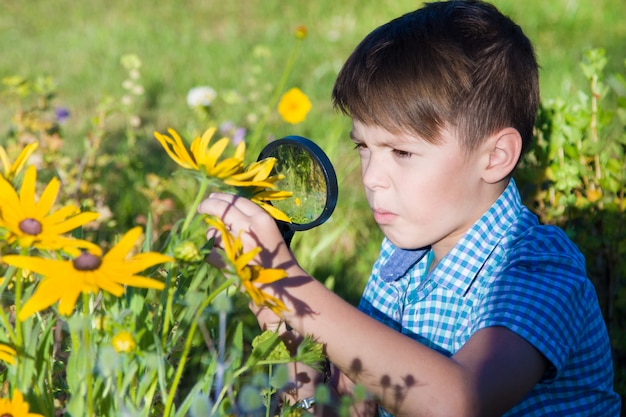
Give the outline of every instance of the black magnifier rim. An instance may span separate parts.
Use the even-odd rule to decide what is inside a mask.
[[[320,225],[330,218],[336,207],[338,196],[338,186],[336,174],[333,165],[323,150],[314,142],[309,139],[299,136],[294,135],[281,138],[271,142],[262,149],[258,157],[258,161],[269,157],[274,150],[278,147],[285,144],[294,145],[307,151],[313,159],[317,161],[323,173],[326,183],[326,203],[322,212],[316,219],[311,222],[303,224],[280,222],[293,231],[302,231],[310,229]]]

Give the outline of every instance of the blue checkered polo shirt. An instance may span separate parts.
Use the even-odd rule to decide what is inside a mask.
[[[360,310],[402,333],[448,356],[458,351],[477,330],[491,326],[504,326],[533,344],[551,362],[551,368],[523,401],[504,415],[509,416],[618,416],[620,412],[620,398],[613,390],[613,367],[609,340],[593,284],[587,279],[584,259],[578,249],[558,227],[538,224],[536,216],[523,206],[515,183],[512,179],[503,194],[426,277],[429,249],[405,250],[394,247],[387,239],[383,239],[380,255],[374,266],[359,306]],[[381,415],[391,415],[381,408]]]

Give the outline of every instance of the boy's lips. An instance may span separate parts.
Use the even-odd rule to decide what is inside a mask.
[[[391,221],[397,217],[397,215],[391,212],[386,211],[382,209],[372,209],[373,215],[375,220],[379,225],[383,225],[391,223]]]

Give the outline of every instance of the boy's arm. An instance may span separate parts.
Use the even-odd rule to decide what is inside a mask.
[[[548,366],[547,360],[529,343],[511,331],[498,327],[485,328],[477,332],[454,357],[449,358],[413,340],[367,316],[326,288],[300,268],[278,231],[274,221],[260,207],[246,199],[226,194],[214,194],[199,207],[200,212],[219,216],[235,235],[241,233],[245,252],[262,244],[263,251],[256,260],[265,268],[284,268],[288,273],[288,278],[263,286],[263,290],[281,299],[288,309],[283,317],[298,333],[312,335],[326,346],[326,352],[332,362],[354,382],[364,385],[367,390],[378,398],[382,405],[397,416],[434,415],[461,417],[466,416],[497,416],[511,408],[521,400],[541,378]]]
[[[547,368],[548,362],[534,347],[519,336],[505,328],[493,327],[479,330],[454,357],[448,358],[365,315],[329,291],[320,283],[314,280],[304,283],[304,277],[300,275],[300,284],[287,290],[293,303],[284,318],[299,332],[311,334],[326,345],[327,355],[338,368],[354,381],[363,385],[378,398],[382,405],[397,416],[433,415],[452,416],[499,416],[519,402],[541,378]],[[288,281],[272,285],[276,294],[283,292]],[[296,304],[306,305],[306,313],[298,314]]]

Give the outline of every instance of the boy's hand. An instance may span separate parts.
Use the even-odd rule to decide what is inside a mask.
[[[241,237],[244,253],[259,247],[263,248],[260,254],[253,261],[264,268],[279,268],[286,269],[290,266],[295,265],[295,261],[278,228],[274,219],[264,210],[256,204],[245,198],[225,193],[213,193],[199,205],[198,210],[201,213],[215,216],[220,218],[235,237]],[[222,241],[216,229],[210,228],[207,233],[207,239],[215,238],[215,247],[221,247]],[[217,267],[224,266],[221,257],[213,250],[207,261]]]

